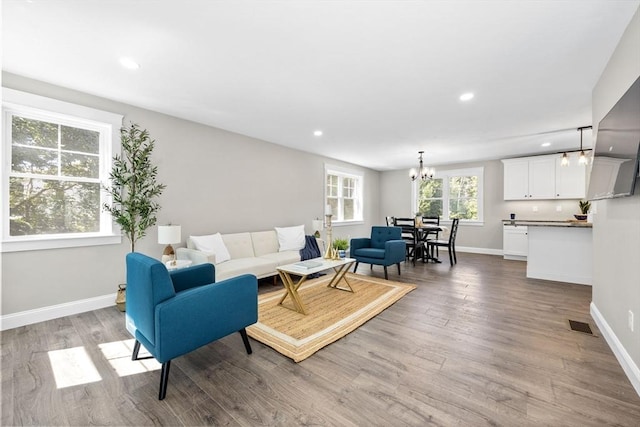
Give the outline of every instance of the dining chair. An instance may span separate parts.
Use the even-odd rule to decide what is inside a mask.
[[[416,226],[416,217],[412,218],[394,218],[394,225],[402,229],[401,237],[406,243],[406,258],[411,260],[415,265],[415,260],[419,250],[418,233]]]
[[[455,249],[455,243],[459,222],[459,218],[453,219],[448,240],[438,240],[434,239],[430,240],[427,240],[428,249],[430,253],[431,258],[435,259],[434,252],[435,248],[442,247],[446,247],[449,252],[449,256],[451,267],[455,263],[457,263],[457,259]]]
[[[440,226],[440,216],[422,216],[422,225],[431,225]],[[439,238],[439,234],[440,230],[429,230],[424,232],[426,233],[425,240],[433,239],[438,240]],[[440,248],[436,247],[436,254],[439,255],[439,249]]]
[[[385,218],[387,227],[388,226],[394,226],[395,220],[396,219],[392,216],[386,216]]]

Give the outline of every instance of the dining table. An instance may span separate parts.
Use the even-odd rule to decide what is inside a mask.
[[[418,252],[417,248],[420,247],[421,249],[420,254],[424,263],[430,260],[437,264],[442,262],[436,257],[428,251],[427,240],[429,239],[429,235],[434,234],[441,232],[445,232],[449,229],[445,226],[433,224],[427,224],[427,223],[416,226],[416,250],[414,255],[417,260],[418,256]]]

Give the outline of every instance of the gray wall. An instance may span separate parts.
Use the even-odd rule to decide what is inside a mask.
[[[560,220],[573,219],[573,214],[580,213],[577,200],[565,200],[551,201],[547,200],[527,201],[503,201],[503,166],[500,160],[480,162],[455,164],[435,166],[439,171],[480,167],[484,167],[484,225],[460,225],[456,243],[458,247],[479,249],[502,250],[502,219],[508,219],[510,213],[515,213],[518,219]],[[382,172],[381,177],[380,222],[384,223],[384,216],[411,216],[411,182],[408,175],[408,170]]]
[[[324,214],[324,162],[364,171],[365,224],[356,226],[334,227],[334,236],[365,236],[379,216],[379,172],[290,149],[244,136],[24,78],[4,72],[2,86],[125,115],[125,125],[132,121],[147,129],[157,143],[152,157],[159,168],[158,181],[168,185],[160,201],[162,208],[158,216],[158,224],[174,223],[182,226],[183,242],[189,234],[223,233],[266,230],[278,226],[305,225],[307,233],[311,233],[311,221]],[[124,258],[129,246],[124,238],[121,245],[6,253],[2,254],[2,315],[114,293],[125,277]],[[152,227],[145,238],[137,244],[135,250],[160,258],[164,245],[157,244],[157,227]]]
[[[593,302],[632,359],[636,366],[640,365],[640,184],[637,179],[635,195],[631,197],[594,202],[594,206],[597,212],[594,216],[593,238],[594,256]],[[640,8],[632,20],[593,91],[592,99],[594,135],[597,135],[597,125],[623,94],[640,75]],[[627,315],[629,309],[635,313],[635,332],[631,332],[627,325]]]

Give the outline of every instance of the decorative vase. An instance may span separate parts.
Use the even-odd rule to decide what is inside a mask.
[[[118,287],[117,294],[115,302],[116,302],[117,309],[122,312],[126,312],[126,284],[119,284]]]

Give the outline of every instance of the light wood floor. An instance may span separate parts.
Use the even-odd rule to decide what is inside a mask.
[[[591,287],[525,279],[525,264],[493,256],[459,253],[457,266],[450,268],[448,264],[405,265],[400,280],[417,284],[417,289],[349,335],[297,364],[252,339],[253,355],[246,355],[240,335],[235,334],[173,361],[166,400],[157,401],[159,370],[120,377],[98,345],[131,339],[124,327],[124,316],[113,307],[2,332],[2,425],[244,425],[421,426],[430,425],[571,426],[640,425],[640,400],[589,315]],[[100,379],[90,383],[57,389],[49,352],[69,348],[83,349],[95,366]],[[589,322],[596,336],[569,330],[567,319]],[[383,277],[381,269],[359,266],[359,273]],[[263,293],[274,288],[268,282],[259,285]],[[389,270],[391,280],[399,279],[394,268]],[[119,360],[128,365],[128,354]]]

